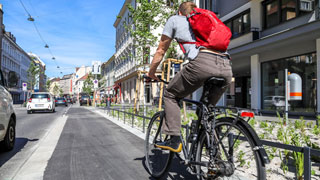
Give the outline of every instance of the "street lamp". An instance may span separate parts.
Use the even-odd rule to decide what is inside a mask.
[[[33,16],[32,18],[31,15],[28,15],[30,16],[26,19],[29,21],[33,22],[34,20]]]
[[[55,60],[55,57],[52,57],[52,60]]]
[[[43,47],[48,48],[49,48],[49,46],[47,44]]]

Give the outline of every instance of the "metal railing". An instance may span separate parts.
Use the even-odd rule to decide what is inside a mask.
[[[319,166],[320,168],[320,163],[313,163],[312,165],[312,156],[315,156],[320,157],[320,150],[313,149],[309,147],[299,147],[285,144],[281,144],[281,143],[263,140],[261,140],[261,141],[264,146],[275,147],[275,148],[287,150],[295,152],[299,152],[304,154],[304,180],[311,180],[311,166]],[[103,110],[106,112],[110,115],[114,117],[118,118],[118,121],[123,120],[124,124],[126,124],[126,120],[131,120],[131,127],[134,128],[135,121],[135,117],[140,118],[142,121],[142,132],[145,133],[146,127],[147,126],[148,126],[147,120],[151,120],[151,118],[146,116],[144,116],[129,112],[124,111],[119,109],[121,108],[124,109],[132,108],[132,106],[128,106],[124,108],[120,106],[120,108],[113,108],[105,109]],[[186,130],[185,132],[188,137],[188,135],[190,130],[190,126],[188,125],[182,125],[182,127]],[[238,140],[246,141],[246,139],[245,138],[240,136]],[[232,140],[234,135],[229,134],[229,138],[231,136]],[[126,115],[131,118],[126,119]],[[123,117],[120,117],[120,116],[122,112]]]

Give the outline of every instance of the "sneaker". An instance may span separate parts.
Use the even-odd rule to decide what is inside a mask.
[[[182,148],[182,143],[180,142],[180,138],[179,136],[175,136],[170,139],[163,142],[159,142],[154,145],[157,147],[163,149],[169,150],[173,152],[181,152]]]

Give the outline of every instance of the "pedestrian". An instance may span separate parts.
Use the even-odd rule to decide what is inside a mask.
[[[174,152],[180,152],[182,148],[180,137],[181,122],[179,100],[192,93],[203,85],[205,81],[212,77],[220,77],[225,79],[225,85],[221,87],[216,87],[210,92],[214,92],[209,96],[210,104],[216,104],[231,82],[232,73],[229,55],[225,50],[223,51],[202,46],[197,46],[197,40],[188,20],[187,16],[197,8],[196,4],[192,2],[184,2],[179,7],[178,14],[170,17],[166,23],[156,52],[153,58],[148,75],[151,79],[160,80],[155,75],[158,66],[162,60],[173,38],[181,44],[181,49],[185,51],[185,58],[189,60],[189,63],[184,66],[182,70],[175,75],[168,85],[164,92],[165,120],[162,126],[162,132],[170,136],[169,140],[156,144],[157,147],[170,150]]]

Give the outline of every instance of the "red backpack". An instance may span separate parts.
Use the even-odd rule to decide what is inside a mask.
[[[198,47],[202,46],[207,48],[210,49],[222,52],[224,52],[227,50],[230,40],[231,36],[231,32],[229,28],[211,11],[203,9],[198,8],[194,8],[194,9],[187,17],[187,18],[194,33],[196,38],[196,42],[195,43],[189,42],[180,42],[180,46],[184,52],[185,54],[185,51],[182,45],[183,44],[194,44]]]

